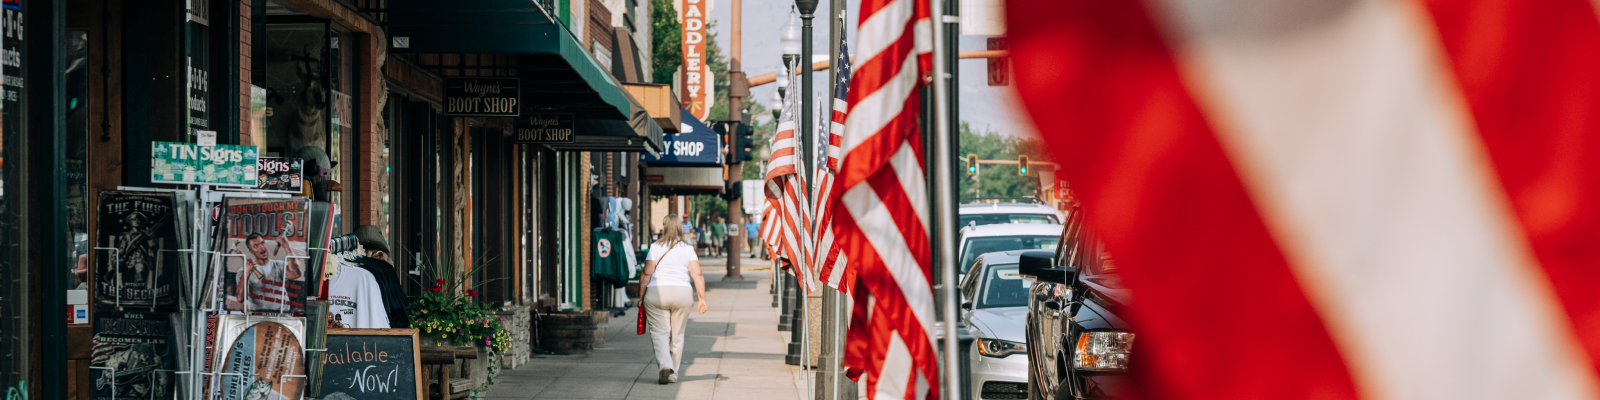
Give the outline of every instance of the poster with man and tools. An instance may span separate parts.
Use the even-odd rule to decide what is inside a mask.
[[[308,198],[274,199],[248,198],[225,198],[223,206],[225,211],[220,226],[223,230],[216,251],[221,254],[224,309],[231,312],[303,315],[307,291],[308,235],[310,231]]]

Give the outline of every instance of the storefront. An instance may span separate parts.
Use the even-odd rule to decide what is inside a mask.
[[[662,125],[620,86],[647,77],[648,41],[636,41],[638,21],[648,21],[648,6],[632,2],[613,19],[605,5],[483,1],[483,9],[460,3],[451,7],[485,12],[439,15],[430,1],[199,0],[135,2],[108,0],[0,0],[0,70],[4,90],[0,94],[0,389],[9,398],[88,398],[95,373],[92,346],[96,320],[122,311],[193,312],[181,306],[107,302],[98,266],[138,259],[119,251],[107,228],[148,222],[139,218],[104,220],[102,195],[126,188],[165,193],[201,193],[200,186],[158,153],[167,146],[209,149],[240,145],[240,156],[297,158],[307,172],[271,181],[273,185],[304,181],[300,192],[280,190],[266,197],[297,198],[338,211],[329,228],[335,236],[370,224],[389,242],[391,263],[410,295],[426,290],[406,276],[430,264],[473,272],[477,299],[522,320],[520,354],[528,355],[527,311],[591,310],[597,301],[588,265],[590,231],[595,227],[594,195],[638,198],[637,154],[661,152]],[[517,110],[475,114],[452,109],[450,84],[460,78],[514,79]],[[572,134],[558,141],[517,138],[518,115],[559,114],[572,118]],[[160,257],[195,257],[210,250],[192,244]],[[230,172],[201,167],[191,172],[208,180]],[[505,24],[479,24],[485,16],[516,19]],[[326,166],[326,176],[312,176],[313,165]]]

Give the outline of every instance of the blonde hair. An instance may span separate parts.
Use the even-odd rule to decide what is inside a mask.
[[[682,222],[680,217],[675,214],[668,214],[663,221],[661,234],[656,243],[670,247],[679,244],[687,244],[682,231]]]

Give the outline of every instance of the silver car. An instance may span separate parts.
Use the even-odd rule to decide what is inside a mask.
[[[1027,397],[1028,358],[1025,327],[1028,310],[1028,294],[1033,282],[1022,279],[1018,272],[1019,255],[1029,250],[984,253],[978,256],[961,283],[963,317],[974,340],[970,353],[971,383],[974,399],[1023,399]]]

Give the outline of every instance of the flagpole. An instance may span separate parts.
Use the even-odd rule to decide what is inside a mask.
[[[931,158],[935,179],[933,183],[935,194],[935,230],[938,269],[940,273],[940,286],[942,290],[944,372],[942,377],[945,389],[941,399],[961,399],[960,358],[957,343],[956,325],[958,321],[955,284],[956,276],[954,269],[955,225],[952,167],[952,141],[949,123],[949,102],[950,98],[947,77],[949,73],[946,61],[950,49],[946,48],[946,13],[945,0],[929,0],[930,15],[934,16],[931,26],[932,36],[933,107],[934,111],[933,126],[935,149]]]

